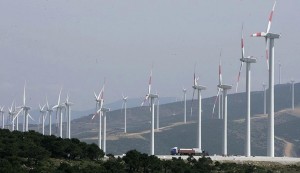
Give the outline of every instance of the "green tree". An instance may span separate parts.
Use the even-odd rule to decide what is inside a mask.
[[[126,153],[126,154],[123,158],[124,162],[126,163],[127,171],[131,173],[132,172],[138,172],[140,165],[140,161],[141,153],[136,150],[131,150]]]

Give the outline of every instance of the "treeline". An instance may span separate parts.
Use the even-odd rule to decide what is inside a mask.
[[[99,149],[97,145],[93,144],[87,144],[76,139],[64,139],[53,136],[44,136],[34,131],[24,132],[15,131],[11,132],[5,129],[0,131],[0,172],[7,173],[13,172],[20,173],[79,173],[141,173],[172,173],[225,172],[237,172],[241,173],[245,172],[272,172],[279,171],[282,169],[289,172],[296,172],[300,170],[299,166],[273,167],[268,167],[266,168],[249,164],[222,163],[214,162],[209,158],[203,157],[197,160],[191,156],[186,160],[179,158],[174,158],[171,160],[161,160],[155,156],[150,156],[144,153],[141,153],[135,150],[128,151],[124,157],[115,158],[113,155],[109,154],[105,158],[103,151]]]

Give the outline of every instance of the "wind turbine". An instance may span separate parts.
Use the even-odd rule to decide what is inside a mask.
[[[186,94],[187,90],[184,88],[183,87],[184,99],[184,123],[186,123]]]
[[[194,83],[192,87],[195,90],[193,91],[197,90],[198,94],[198,148],[201,152],[202,151],[201,136],[201,128],[202,124],[201,126],[202,116],[202,110],[201,105],[202,107],[201,100],[201,91],[206,89],[206,87],[204,86],[198,85],[198,81],[199,77],[197,79],[194,71]]]
[[[98,141],[98,145],[100,149],[102,149],[101,142],[102,138],[101,140],[102,128],[102,114],[101,110],[103,106],[104,100],[104,94],[105,84],[105,80],[103,86],[98,95],[98,97],[95,92],[94,92],[96,104],[96,110],[94,115],[93,115],[92,119],[94,119],[96,115],[99,115],[99,128]]]
[[[28,117],[29,117],[33,120],[34,120],[30,115],[28,111],[30,110],[30,107],[26,106],[26,82],[25,82],[24,86],[23,101],[23,105],[19,108],[21,108],[18,113],[17,113],[13,119],[13,121],[16,117],[17,119],[19,114],[22,110],[24,114],[23,130],[24,133],[24,131],[28,131]],[[17,126],[18,128],[18,123]]]
[[[123,94],[122,97],[123,101],[122,108],[124,108],[124,133],[127,133],[127,116],[126,118],[127,114],[127,97],[128,99],[127,95],[126,98]]]
[[[11,130],[14,131],[15,121],[14,117],[16,112],[15,109],[14,105],[14,101],[13,101],[11,106],[12,107],[8,108],[9,120],[11,117],[12,121],[12,126]]]
[[[4,109],[3,111],[4,107],[5,106],[1,107],[0,108],[0,114],[2,118],[2,129],[4,129],[4,123],[5,125],[4,120]]]
[[[155,98],[158,98],[158,95],[156,94],[151,94],[151,90],[152,76],[152,68],[151,70],[150,77],[149,79],[148,92],[145,97],[144,101],[142,102],[141,106],[143,106],[146,101],[150,99],[151,111],[152,116],[151,121],[151,137],[150,154],[153,155],[154,155],[154,111],[155,113],[154,108],[154,104]]]
[[[62,125],[63,117],[62,119],[63,115],[62,110],[64,107],[64,105],[60,103],[60,99],[62,90],[62,88],[61,88],[59,93],[57,105],[53,106],[52,110],[53,109],[56,109],[56,116],[57,118],[59,114],[59,137],[63,138],[62,137]]]
[[[42,117],[42,134],[44,135],[45,134],[44,131],[45,127],[44,129],[45,126],[46,110],[44,110],[45,106],[46,105],[42,106],[39,104],[40,116],[40,120]]]
[[[221,62],[219,65],[219,85],[217,85],[220,90],[218,91],[222,90],[222,99],[223,99],[222,103],[223,124],[223,152],[222,154],[226,156],[227,154],[227,91],[233,87],[230,85],[228,85],[222,84],[221,66]],[[219,92],[218,93],[219,95]]]
[[[269,32],[270,30],[272,19],[273,14],[276,3],[276,1],[275,0],[269,19],[269,21],[266,32],[260,32],[250,35],[253,37],[263,37],[265,38],[266,48],[266,56],[268,64],[269,74],[269,105],[268,110],[269,108],[268,115],[268,140],[267,155],[271,157],[274,157],[274,107],[274,39],[279,39],[281,35]],[[269,40],[269,50],[268,52],[267,46]],[[270,57],[270,61],[269,59],[268,57]]]
[[[46,107],[47,115],[49,115],[49,134],[51,137],[52,129],[52,115],[53,109],[49,107],[48,99],[46,96]]]
[[[73,103],[69,101],[69,96],[67,93],[67,96],[65,104],[67,116],[67,138],[71,139],[71,107],[73,104]]]
[[[294,110],[294,82],[295,82],[292,78],[291,82],[292,86],[292,110]]]
[[[263,87],[264,97],[264,114],[266,114],[266,85],[267,84],[263,83]]]
[[[246,91],[247,109],[246,124],[246,132],[245,151],[245,155],[246,157],[250,157],[251,155],[251,126],[250,122],[251,110],[251,88],[250,90],[251,84],[251,72],[250,67],[251,69],[251,63],[256,63],[256,58],[254,58],[251,56],[245,57],[244,54],[245,50],[244,50],[243,31],[243,25],[242,27],[241,42],[242,58],[240,59],[241,63],[240,68],[238,75],[236,87],[236,93],[238,89],[238,85],[242,68],[245,61],[246,65]]]
[[[104,134],[103,141],[103,151],[106,155],[106,113],[111,110],[108,108],[104,108],[103,106],[100,110],[102,115],[103,115],[104,119],[103,118],[104,124],[103,123],[104,128],[103,126],[104,133],[103,131]]]

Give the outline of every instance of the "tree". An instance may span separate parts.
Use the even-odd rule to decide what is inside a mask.
[[[92,160],[99,159],[104,157],[104,153],[102,149],[101,151],[97,145],[93,143],[93,144],[88,145],[85,150],[85,151],[87,158],[91,159]]]
[[[130,172],[138,172],[140,165],[140,161],[141,153],[136,150],[131,150],[126,153],[126,154],[123,158],[124,162],[126,163],[127,169]]]

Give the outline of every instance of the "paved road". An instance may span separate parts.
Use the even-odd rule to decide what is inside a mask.
[[[238,163],[249,162],[271,162],[283,164],[300,164],[300,158],[290,157],[273,157],[259,156],[253,157],[235,156],[230,156],[226,157],[218,156],[209,156],[213,161],[226,162],[234,162]],[[163,159],[172,159],[172,157],[177,157],[177,158],[181,157],[182,159],[186,159],[189,157],[187,156],[181,156],[163,155],[157,155],[158,158]],[[195,156],[193,157],[197,159],[202,156]]]

